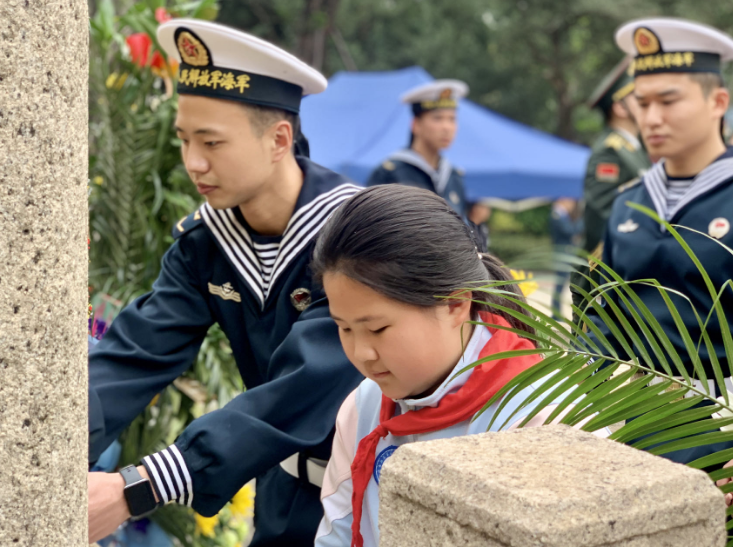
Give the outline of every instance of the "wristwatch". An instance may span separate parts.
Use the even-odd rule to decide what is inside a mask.
[[[159,505],[156,501],[152,485],[149,479],[143,478],[134,464],[119,470],[125,481],[124,495],[131,515],[133,520],[137,520],[151,514]]]

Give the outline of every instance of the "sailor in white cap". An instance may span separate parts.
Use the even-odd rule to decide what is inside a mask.
[[[321,74],[281,49],[240,31],[205,21],[176,19],[159,26],[158,39],[168,55],[180,59],[176,126],[186,170],[206,202],[177,223],[172,233],[175,241],[163,259],[162,270],[151,291],[123,310],[89,358],[90,462],[94,461],[156,395],[193,364],[208,329],[217,322],[226,334],[247,391],[219,409],[192,422],[171,446],[144,458],[140,466],[130,466],[115,474],[89,473],[89,517],[91,542],[106,536],[128,518],[140,518],[168,501],[187,505],[203,516],[214,516],[248,481],[257,478],[254,545],[311,546],[323,512],[319,497],[325,463],[329,458],[336,415],[342,401],[362,380],[344,354],[322,290],[312,279],[308,266],[316,236],[330,214],[360,188],[293,151],[301,96],[323,91],[328,83]]]
[[[398,183],[418,187],[432,191],[443,197],[462,217],[466,218],[467,204],[462,174],[440,153],[450,146],[455,137],[457,128],[456,111],[459,100],[468,94],[468,85],[460,80],[445,79],[435,81],[415,87],[402,95],[400,100],[411,106],[413,117],[409,147],[395,152],[374,171],[367,182],[367,187],[381,184]]]
[[[613,205],[605,237],[602,259],[626,281],[655,278],[662,286],[676,291],[667,293],[694,341],[702,339],[698,315],[705,317],[713,306],[713,297],[703,275],[674,237],[658,222],[627,204],[643,205],[670,223],[691,229],[678,231],[702,263],[717,292],[730,280],[733,269],[733,256],[718,243],[733,247],[733,149],[727,149],[721,134],[721,122],[729,104],[729,92],[725,89],[721,75],[721,63],[733,59],[733,38],[715,29],[689,21],[665,18],[654,18],[628,22],[617,31],[616,40],[623,51],[633,56],[638,122],[643,139],[651,155],[661,159],[636,183],[621,191]],[[669,350],[692,377],[700,378],[694,365],[699,358],[708,378],[715,378],[711,364],[715,356],[722,365],[727,359],[719,316],[714,313],[710,316],[707,331],[711,343],[689,351],[660,290],[651,284],[635,284],[634,289],[674,344]],[[663,455],[681,464],[733,446],[733,442],[722,442],[714,445],[671,452]],[[655,352],[645,341],[646,347],[632,349],[648,366],[661,367]],[[620,356],[629,357],[621,343],[597,317],[590,317],[616,348]],[[723,309],[733,309],[733,292],[726,290],[719,295]],[[612,297],[632,325],[636,324],[634,316],[614,292]]]

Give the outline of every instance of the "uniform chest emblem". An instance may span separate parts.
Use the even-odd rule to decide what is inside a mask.
[[[396,451],[398,447],[392,444],[380,452],[377,456],[375,460],[373,471],[373,476],[376,483],[379,484],[381,476],[381,471],[384,464],[389,457]]]
[[[730,229],[730,222],[726,219],[721,217],[713,220],[709,225],[708,232],[711,237],[718,239],[720,239],[726,235],[727,235]]]
[[[228,282],[221,286],[217,286],[210,283],[208,284],[209,292],[213,295],[221,297],[224,300],[231,300],[235,302],[241,302],[241,297],[240,293],[236,292],[230,282]]]
[[[459,204],[460,198],[457,192],[453,191],[451,191],[449,195],[450,201],[454,204]]]
[[[311,294],[309,290],[304,288],[299,288],[291,293],[290,298],[292,305],[299,311],[304,311],[311,303]]]
[[[632,219],[628,219],[623,223],[618,225],[617,230],[621,233],[630,233],[635,231],[639,228],[639,224],[634,222]]]

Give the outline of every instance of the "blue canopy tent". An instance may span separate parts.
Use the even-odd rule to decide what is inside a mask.
[[[458,112],[459,129],[456,140],[446,154],[451,162],[464,170],[469,199],[497,198],[511,200],[534,198],[581,197],[582,183],[589,152],[586,147],[571,143],[506,118],[467,100],[461,100]],[[371,171],[397,149],[407,147],[411,114],[409,106],[399,103],[399,95],[412,87],[434,79],[420,66],[389,72],[339,72],[332,77],[326,92],[304,99],[301,109],[303,130],[310,143],[312,159],[361,183],[366,181]]]

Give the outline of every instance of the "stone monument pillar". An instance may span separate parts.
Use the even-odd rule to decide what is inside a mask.
[[[86,346],[87,297],[87,246],[88,10],[86,0],[1,0],[0,5],[0,546],[87,546],[87,370]]]
[[[390,547],[601,547],[723,547],[726,543],[724,497],[705,473],[566,426],[546,426],[499,433],[492,433],[405,445],[384,464],[380,481],[380,547]]]

